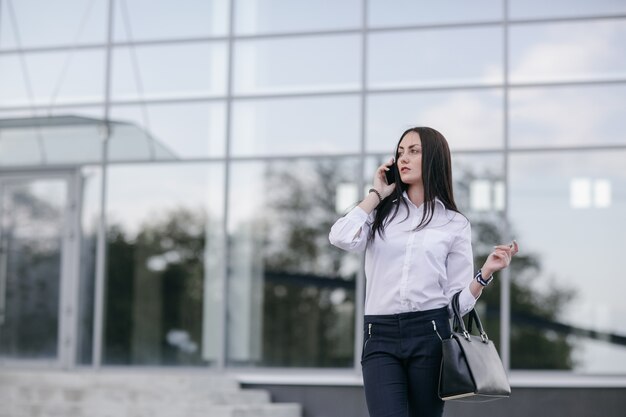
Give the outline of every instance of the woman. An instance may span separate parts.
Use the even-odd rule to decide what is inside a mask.
[[[450,337],[449,304],[454,293],[460,292],[459,301],[462,315],[470,311],[484,288],[491,282],[493,273],[508,266],[512,257],[518,250],[517,244],[496,246],[480,270],[474,273],[470,223],[457,209],[453,196],[450,151],[444,136],[433,128],[417,127],[404,131],[396,148],[395,165],[393,158],[376,169],[373,187],[361,203],[333,225],[329,237],[331,244],[348,251],[366,251],[365,261],[366,291],[362,364],[365,393],[370,417],[442,416],[444,404],[437,395],[438,377],[441,358],[441,342],[436,332],[443,337]],[[385,176],[390,170],[395,182],[388,183]]]

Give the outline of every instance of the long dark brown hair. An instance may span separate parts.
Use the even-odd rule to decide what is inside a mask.
[[[423,229],[429,224],[433,217],[436,203],[435,198],[439,199],[447,209],[460,213],[454,200],[453,192],[451,158],[449,146],[444,136],[436,130],[428,127],[414,127],[405,131],[401,136],[396,146],[395,153],[395,163],[393,167],[393,175],[397,184],[392,194],[384,199],[376,209],[375,216],[370,235],[370,239],[374,239],[377,232],[384,239],[384,230],[387,224],[396,217],[400,204],[405,205],[407,216],[403,221],[408,218],[408,205],[402,195],[409,186],[401,181],[397,166],[398,156],[398,148],[402,140],[408,133],[413,132],[417,133],[421,139],[422,155],[422,177],[424,189],[424,209],[422,218],[415,230]]]

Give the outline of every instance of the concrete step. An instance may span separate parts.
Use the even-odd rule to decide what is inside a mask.
[[[0,389],[0,402],[13,401],[20,403],[42,403],[46,402],[76,404],[85,403],[104,403],[111,402],[128,404],[153,403],[188,402],[208,404],[264,404],[270,401],[269,392],[260,390],[214,391],[207,390],[203,391],[195,390],[186,392],[177,390],[169,390],[163,387],[138,387],[125,383],[116,387],[86,386],[79,388],[40,386],[33,385],[29,386],[8,386]]]
[[[217,391],[235,391],[239,389],[239,384],[231,378],[217,374],[192,374],[126,371],[114,372],[105,371],[95,372],[76,372],[48,371],[44,372],[28,371],[2,371],[0,373],[0,387],[6,385],[12,386],[19,385],[29,386],[34,382],[41,386],[48,386],[82,388],[86,386],[93,387],[101,387],[125,385],[147,387],[166,387],[170,390],[191,391],[204,390]]]
[[[14,404],[0,411],[0,417],[15,417],[301,417],[302,412],[300,404],[281,403],[283,404],[258,404],[236,405],[212,405],[204,407],[193,404],[179,405],[172,404],[159,406],[130,406],[116,405],[100,406],[92,405],[88,406],[48,404]]]
[[[225,405],[213,407],[208,414],[193,413],[190,417],[302,417],[302,408],[300,404],[290,403],[281,403],[279,404],[251,405],[245,405],[229,406]]]
[[[55,371],[17,371],[0,369],[0,417],[288,417],[301,417],[302,411],[300,404],[272,404],[268,392],[260,390],[242,390],[234,379],[218,374],[155,372],[138,370],[110,371],[75,371],[71,372]]]

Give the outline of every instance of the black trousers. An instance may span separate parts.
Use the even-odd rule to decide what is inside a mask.
[[[447,306],[439,309],[390,315],[366,315],[364,319],[364,337],[363,352],[361,361],[366,399],[370,417],[439,417],[443,415],[444,402],[439,399],[437,391],[441,358],[441,341],[433,326],[434,321],[440,336],[444,338],[449,337],[451,332],[448,317]]]

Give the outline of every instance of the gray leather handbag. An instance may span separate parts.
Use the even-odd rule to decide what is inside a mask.
[[[506,373],[494,344],[489,339],[476,312],[473,308],[468,314],[468,324],[467,329],[460,313],[459,302],[459,292],[453,296],[451,304],[453,312],[453,330],[450,338],[441,340],[443,353],[440,372],[439,391],[439,396],[442,400],[485,401],[509,397],[511,390]],[[473,321],[480,332],[478,336],[471,334]]]

